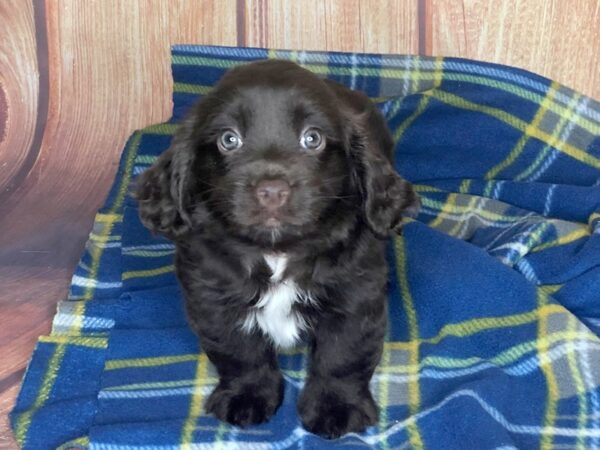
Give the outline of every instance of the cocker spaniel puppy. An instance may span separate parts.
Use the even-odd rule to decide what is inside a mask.
[[[388,271],[385,256],[385,238],[400,228],[402,216],[415,211],[419,202],[410,184],[398,175],[392,165],[393,140],[382,116],[365,95],[319,77],[291,62],[273,60],[241,65],[227,72],[215,89],[201,100],[181,126],[170,147],[140,178],[137,191],[141,221],[150,229],[176,242],[176,272],[184,291],[188,318],[211,362],[216,366],[220,381],[206,402],[206,409],[220,419],[241,427],[269,420],[282,402],[284,385],[275,354],[278,348],[291,347],[305,337],[311,344],[309,373],[297,405],[303,425],[310,431],[329,438],[363,430],[377,421],[378,411],[368,385],[381,354],[386,326],[386,287]]]

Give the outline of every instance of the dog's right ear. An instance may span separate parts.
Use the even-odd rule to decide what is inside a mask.
[[[340,101],[350,110],[347,114],[347,145],[353,168],[352,179],[362,197],[364,218],[367,224],[374,234],[383,239],[400,231],[403,224],[403,216],[415,216],[420,206],[419,199],[411,184],[399,175],[393,165],[394,140],[383,116],[365,94],[350,89],[336,82],[324,80]]]
[[[153,165],[139,176],[134,196],[138,201],[140,218],[143,224],[152,231],[173,240],[180,238],[189,232],[192,227],[192,208],[190,196],[191,173],[195,151],[194,136],[195,121],[190,116],[180,127],[174,137],[171,146],[157,160]]]

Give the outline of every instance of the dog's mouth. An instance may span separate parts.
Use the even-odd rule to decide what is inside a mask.
[[[250,222],[250,224],[259,228],[263,228],[269,231],[276,230],[283,231],[289,229],[294,229],[307,226],[310,222],[307,217],[303,217],[286,208],[281,210],[260,210],[255,213]]]
[[[256,217],[251,226],[258,230],[263,230],[268,233],[275,232],[280,233],[300,225],[291,218],[287,217],[287,215],[275,213],[269,213],[267,214],[260,214]]]
[[[256,207],[238,216],[236,221],[243,227],[250,227],[258,229],[264,229],[270,232],[274,230],[282,231],[289,228],[301,227],[307,225],[307,218],[287,206],[279,209],[269,209],[256,206]]]
[[[268,217],[264,222],[264,226],[268,228],[272,228],[274,229],[279,227],[282,225],[282,221],[279,218],[275,217]]]
[[[298,221],[289,211],[281,210],[259,210],[256,215],[255,219],[255,223],[268,229],[279,229],[287,225],[301,225]]]
[[[284,215],[261,215],[254,217],[251,223],[239,224],[233,227],[232,232],[261,246],[270,247],[283,244],[291,244],[300,240],[313,228],[308,224],[300,223]]]

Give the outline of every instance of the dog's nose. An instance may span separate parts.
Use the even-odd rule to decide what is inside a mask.
[[[290,195],[290,186],[286,181],[278,179],[273,180],[264,180],[258,183],[256,190],[256,195],[260,204],[261,205],[266,208],[272,210],[279,208],[286,203]]]

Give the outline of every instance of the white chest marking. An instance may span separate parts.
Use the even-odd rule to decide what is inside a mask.
[[[248,333],[257,326],[279,347],[289,347],[294,345],[299,337],[302,330],[306,329],[307,323],[300,315],[293,311],[293,304],[299,301],[304,302],[312,301],[309,294],[301,291],[292,279],[282,279],[287,266],[288,259],[285,254],[273,255],[264,254],[264,258],[272,273],[270,279],[271,285],[245,318],[242,327]]]

